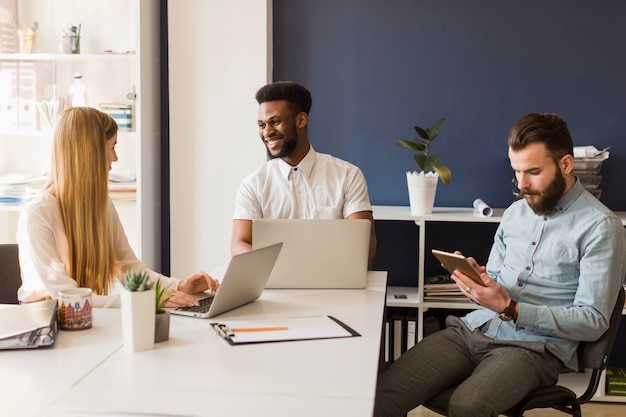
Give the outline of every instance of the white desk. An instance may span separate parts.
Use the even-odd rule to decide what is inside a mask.
[[[209,325],[211,321],[172,315],[169,341],[157,344],[153,350],[131,353],[122,349],[120,311],[97,309],[94,313],[94,328],[78,332],[61,332],[54,347],[48,350],[0,352],[2,411],[8,415],[58,415],[54,413],[40,414],[42,410],[70,410],[81,409],[123,412],[140,412],[200,416],[317,416],[322,415],[367,416],[372,414],[377,374],[386,286],[386,272],[369,272],[366,290],[266,290],[259,301],[221,315],[218,319],[332,315],[343,321],[363,336],[352,338],[231,346],[216,335]]]

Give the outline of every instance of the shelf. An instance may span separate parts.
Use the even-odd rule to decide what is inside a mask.
[[[429,308],[438,309],[444,309],[465,310],[469,310],[482,309],[483,307],[477,304],[469,302],[459,302],[437,301],[426,301],[422,303],[421,307],[425,309],[426,312]]]
[[[504,209],[494,209],[494,215],[490,217],[486,217],[475,214],[473,208],[461,207],[435,207],[432,214],[416,216],[410,214],[410,207],[406,206],[372,206],[373,210],[373,215],[375,220],[400,220],[420,222],[427,221],[458,222],[500,223]]]
[[[0,54],[0,62],[75,62],[111,61],[134,61],[136,56],[134,53],[110,53],[88,54],[62,54],[44,53],[22,54],[16,53],[14,54]]]
[[[0,212],[7,211],[9,211],[20,212],[26,203],[27,202],[22,202],[24,203],[0,203]]]
[[[137,178],[137,192],[132,195],[121,195],[121,201],[114,202],[130,243],[139,258],[150,268],[157,270],[161,267],[160,250],[160,214],[160,195],[158,187],[160,168],[159,148],[161,138],[159,134],[160,113],[159,66],[160,42],[158,2],[139,0],[113,0],[106,2],[86,2],[82,0],[10,0],[6,6],[12,11],[7,16],[7,26],[38,21],[37,35],[31,53],[12,53],[20,46],[17,39],[7,39],[0,50],[0,64],[6,73],[0,80],[0,89],[10,89],[0,102],[0,110],[4,112],[11,106],[11,112],[4,115],[0,124],[0,176],[21,173],[34,176],[49,170],[53,131],[37,107],[40,103],[59,98],[61,107],[70,103],[69,90],[75,73],[80,72],[87,87],[86,104],[97,109],[100,103],[120,103],[133,105],[132,132],[119,131],[116,149],[119,157],[112,167],[121,176]],[[0,243],[7,239],[14,240],[17,219],[22,206],[18,204],[1,204],[0,209]],[[63,41],[59,28],[69,23],[82,25],[81,54],[64,54],[61,49]]]
[[[15,137],[24,138],[36,138],[47,139],[52,138],[53,130],[13,130],[11,131],[0,131],[0,139]]]
[[[420,222],[425,221],[458,222],[499,223],[505,210],[501,208],[493,208],[493,216],[487,217],[476,215],[473,208],[461,207],[437,207],[433,208],[433,213],[428,215],[415,216],[411,215],[409,206],[383,206],[373,205],[373,216],[375,220],[400,220]],[[613,211],[621,219],[622,224],[626,226],[626,211]]]
[[[397,287],[389,286],[387,288],[386,305],[389,307],[414,307],[416,308],[420,306],[419,297],[419,292],[417,287]],[[399,298],[396,296],[402,297],[406,296],[406,298]]]

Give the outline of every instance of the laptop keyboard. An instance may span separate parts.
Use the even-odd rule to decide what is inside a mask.
[[[197,306],[180,307],[175,310],[182,311],[186,311],[193,312],[204,313],[208,312],[212,303],[214,299],[214,297],[210,297],[199,300],[199,305]]]

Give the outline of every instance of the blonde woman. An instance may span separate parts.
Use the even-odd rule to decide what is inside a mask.
[[[52,162],[50,179],[43,192],[32,200],[24,209],[19,219],[17,237],[22,278],[22,285],[18,292],[19,302],[31,302],[51,298],[57,298],[59,290],[75,287],[88,287],[94,291],[94,307],[119,307],[118,295],[111,295],[116,278],[122,280],[124,272],[129,270],[146,271],[153,282],[159,280],[173,295],[168,307],[196,305],[195,298],[189,294],[207,290],[216,291],[220,284],[204,272],[196,273],[184,281],[164,276],[148,269],[135,255],[129,244],[115,208],[108,194],[108,174],[114,161],[118,160],[115,148],[117,141],[117,124],[110,116],[95,109],[86,107],[74,107],[64,111],[57,123],[53,138]]]

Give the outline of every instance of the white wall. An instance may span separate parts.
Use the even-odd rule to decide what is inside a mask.
[[[236,190],[241,180],[265,161],[265,150],[258,137],[256,128],[257,106],[254,96],[256,90],[271,79],[271,0],[245,0],[229,1],[207,0],[181,1],[168,1],[169,73],[170,114],[171,272],[174,277],[184,278],[199,270],[209,271],[216,267],[226,265],[230,259],[230,236]]]

